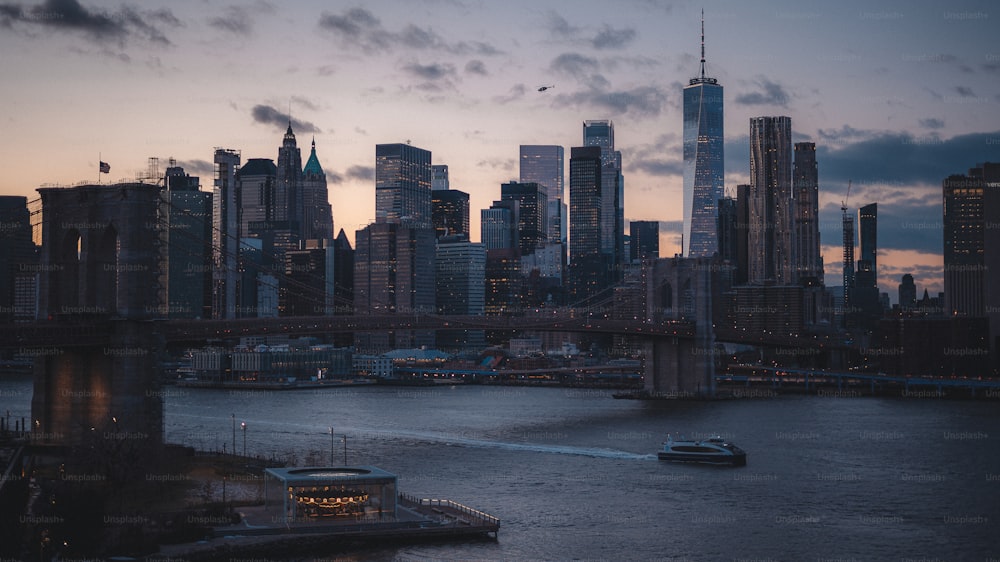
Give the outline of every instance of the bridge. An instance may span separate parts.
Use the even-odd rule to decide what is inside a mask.
[[[102,430],[113,435],[146,435],[150,444],[162,443],[162,403],[154,356],[166,344],[186,344],[272,334],[301,335],[409,330],[500,330],[514,332],[551,331],[626,336],[640,342],[644,358],[644,382],[649,392],[714,395],[716,346],[721,341],[747,343],[746,335],[734,330],[716,331],[712,317],[713,274],[718,265],[707,259],[655,259],[644,265],[643,276],[653,281],[643,284],[642,307],[629,319],[620,319],[613,309],[544,309],[513,316],[457,316],[430,314],[346,315],[208,320],[166,320],[157,317],[162,303],[160,261],[163,255],[164,214],[160,186],[141,182],[109,185],[86,185],[69,188],[40,188],[42,249],[39,270],[39,314],[36,322],[0,326],[0,346],[34,357],[35,383],[32,405],[32,431],[37,440],[77,444]],[[803,348],[845,344],[806,337],[762,335],[754,343]],[[300,281],[289,279],[291,290],[309,291]],[[302,292],[314,300],[322,296]]]
[[[0,346],[34,357],[35,382],[32,403],[32,437],[37,442],[92,446],[95,436],[119,436],[155,448],[162,444],[163,407],[154,357],[168,343],[183,344],[270,334],[297,335],[404,330],[463,330],[554,331],[639,337],[646,352],[644,379],[658,391],[683,390],[711,395],[713,385],[712,332],[710,317],[710,277],[706,268],[667,265],[666,272],[692,316],[686,316],[661,298],[653,299],[658,310],[674,310],[672,314],[639,314],[627,321],[610,315],[568,309],[513,316],[452,316],[413,314],[288,317],[211,320],[160,320],[164,234],[183,235],[164,223],[164,202],[159,185],[138,182],[107,185],[85,185],[68,188],[40,187],[42,244],[39,271],[38,322],[0,326]],[[309,290],[289,279],[291,290]]]
[[[318,316],[231,319],[227,320],[146,320],[134,321],[118,318],[67,319],[0,325],[0,348],[21,350],[27,355],[44,353],[46,347],[79,348],[110,345],[113,339],[113,326],[117,323],[137,322],[164,343],[197,343],[214,340],[224,340],[250,336],[283,334],[296,336],[395,330],[471,330],[579,332],[626,335],[651,338],[694,338],[694,324],[686,321],[644,321],[595,318],[569,312],[560,312],[542,316],[476,316],[421,314]]]

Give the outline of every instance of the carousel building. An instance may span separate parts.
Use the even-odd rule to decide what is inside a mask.
[[[271,514],[273,522],[283,524],[314,522],[329,522],[340,519],[376,519],[391,520],[396,518],[397,492],[397,476],[374,466],[342,467],[266,468],[265,473],[265,510]]]

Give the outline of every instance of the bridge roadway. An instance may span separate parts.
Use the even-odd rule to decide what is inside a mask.
[[[315,316],[266,318],[248,318],[228,320],[158,320],[136,321],[150,326],[153,332],[169,343],[203,342],[207,340],[224,339],[273,334],[303,335],[395,330],[490,330],[513,331],[562,331],[643,336],[655,338],[667,337],[694,338],[695,324],[684,321],[649,322],[638,320],[621,320],[584,315],[561,314],[520,316],[464,316],[421,314],[395,314],[390,315]],[[115,319],[61,319],[4,325],[0,326],[0,348],[18,349],[27,354],[57,352],[58,348],[108,345]]]

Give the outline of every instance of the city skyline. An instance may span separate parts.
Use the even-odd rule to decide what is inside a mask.
[[[148,157],[174,158],[209,191],[214,148],[239,150],[244,158],[271,158],[289,121],[302,144],[315,138],[330,189],[335,232],[343,228],[349,236],[375,219],[374,145],[410,141],[433,154],[432,163],[450,165],[452,187],[470,193],[473,220],[499,196],[501,183],[516,179],[519,144],[580,146],[579,125],[582,120],[614,120],[626,181],[625,220],[659,220],[662,257],[678,252],[682,213],[682,86],[698,71],[701,4],[633,2],[625,10],[615,6],[513,2],[501,6],[432,2],[419,3],[402,13],[395,1],[334,8],[312,3],[209,8],[193,3],[133,6],[103,2],[52,1],[11,3],[0,13],[6,77],[3,154],[18,163],[0,181],[0,193],[36,198],[38,186],[97,180],[100,160],[111,164],[110,182],[144,171]],[[988,120],[1000,101],[1000,48],[990,48],[990,3],[969,1],[940,7],[893,2],[805,8],[789,1],[750,6],[728,1],[706,7],[708,73],[726,85],[726,192],[749,179],[749,118],[765,115],[789,115],[793,123],[793,142],[816,142],[819,174],[819,221],[828,281],[839,277],[840,205],[850,178],[854,181],[848,208],[879,202],[879,287],[891,293],[903,273],[913,273],[919,289],[942,290],[941,181],[983,161],[1000,159],[1000,130]]]

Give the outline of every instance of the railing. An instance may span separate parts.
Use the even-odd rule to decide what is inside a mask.
[[[401,493],[400,497],[405,500],[419,505],[433,507],[445,507],[453,509],[484,521],[488,523],[499,527],[500,519],[489,514],[447,499],[440,499],[418,498]]]

